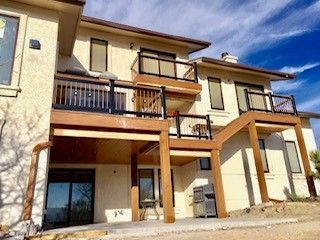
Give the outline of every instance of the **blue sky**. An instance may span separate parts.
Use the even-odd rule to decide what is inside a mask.
[[[274,91],[283,94],[293,94],[296,99],[298,110],[305,111],[320,112],[320,0],[314,1],[292,0],[259,0],[255,1],[233,0],[226,1],[222,0],[140,0],[87,0],[84,13],[85,15],[168,33],[206,40],[213,43],[211,47],[196,54],[192,57],[205,56],[219,58],[221,53],[226,51],[239,57],[239,62],[267,68],[296,73],[298,77],[292,81],[277,82],[273,84]],[[320,120],[312,120],[312,124],[317,140],[318,145],[320,148]]]

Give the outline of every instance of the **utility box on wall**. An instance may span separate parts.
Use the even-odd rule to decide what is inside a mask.
[[[205,217],[205,218],[209,217],[213,217],[217,216],[216,211],[215,195],[214,191],[213,184],[209,184],[201,186],[198,187],[194,187],[193,192],[193,207],[194,217]]]

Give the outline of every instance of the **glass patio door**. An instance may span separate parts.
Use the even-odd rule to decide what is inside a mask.
[[[49,170],[47,194],[46,209],[46,214],[44,220],[44,227],[48,229],[49,228],[89,224],[93,222],[93,207],[94,185],[94,179],[95,175],[94,170],[88,169],[53,169]]]

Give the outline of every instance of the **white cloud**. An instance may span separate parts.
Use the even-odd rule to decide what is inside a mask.
[[[275,92],[282,93],[289,93],[296,90],[300,87],[302,87],[305,83],[305,81],[303,80],[288,80],[284,81],[281,81],[271,82],[272,86],[272,90]]]
[[[313,30],[316,25],[320,22],[320,0],[306,7],[300,7],[289,12],[287,7],[293,1],[289,0],[245,1],[234,0],[226,1],[219,1],[205,0],[199,1],[173,0],[134,0],[91,0],[86,2],[85,14],[127,24],[169,33],[207,40],[213,42],[213,46],[203,52],[202,54],[217,57],[222,52],[227,51],[232,54],[243,57],[252,52],[266,48],[285,39],[303,34]],[[286,14],[281,14],[282,10],[286,11]],[[277,16],[271,21],[273,16]]]
[[[303,102],[299,104],[298,104],[297,108],[301,111],[313,111],[320,110],[320,96],[318,96],[318,97],[306,100]]]
[[[295,66],[297,67],[291,66],[286,66],[280,69],[280,71],[290,73],[301,73],[307,70],[320,66],[320,62],[316,62],[318,63],[310,63],[300,66]]]

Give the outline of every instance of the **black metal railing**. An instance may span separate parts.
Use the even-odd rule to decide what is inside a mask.
[[[97,112],[122,115],[131,115],[139,117],[162,118],[166,119],[166,110],[165,89],[163,88],[142,87],[134,86],[131,83],[117,82],[113,80],[105,81],[96,81],[80,80],[64,78],[56,78],[54,82],[53,103],[53,108],[58,109],[74,110],[79,111]]]
[[[196,63],[191,63],[173,60],[174,59],[169,59],[151,56],[145,55],[139,51],[138,54],[131,67],[131,70],[136,74],[141,74],[173,79],[178,80],[191,82],[198,83],[197,72],[197,67]]]
[[[258,92],[245,90],[246,96],[246,101],[248,108],[249,111],[261,111],[266,112],[277,113],[288,114],[297,115],[297,111],[295,101],[293,96],[277,95],[278,94],[266,93]]]
[[[170,129],[169,130],[169,135],[173,136],[177,136],[179,138],[184,137],[189,138],[208,139],[212,139],[212,135],[211,124],[209,115],[201,115],[185,114],[181,114],[180,112],[176,112],[172,115],[169,115],[168,117]]]

